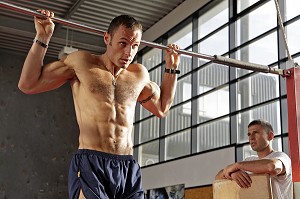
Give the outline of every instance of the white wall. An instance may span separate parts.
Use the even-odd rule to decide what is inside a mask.
[[[210,1],[211,0],[186,0],[170,13],[146,31],[143,34],[143,40],[149,41],[153,41],[155,40],[164,34],[172,28],[177,25],[182,21],[199,9],[204,5]]]
[[[218,171],[222,169],[229,164],[235,162],[235,147],[230,147],[228,148],[222,149],[194,156],[157,165],[144,168],[142,170],[143,188],[145,190],[173,185],[180,184],[185,184],[185,187],[193,187],[212,184],[215,176]]]

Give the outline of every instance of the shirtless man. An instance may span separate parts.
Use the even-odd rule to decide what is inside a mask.
[[[119,198],[144,198],[144,193],[141,184],[141,173],[139,165],[132,157],[133,145],[131,138],[133,127],[135,107],[137,100],[145,108],[158,117],[165,117],[171,105],[176,91],[178,67],[180,59],[176,50],[180,49],[177,45],[171,44],[165,54],[166,70],[161,87],[151,81],[148,72],[142,64],[130,64],[138,51],[142,35],[142,26],[133,17],[122,15],[112,20],[108,30],[104,35],[104,41],[107,47],[106,52],[100,55],[93,55],[87,52],[79,51],[69,54],[65,59],[43,65],[43,61],[49,42],[54,30],[54,24],[51,19],[55,14],[45,10],[40,10],[48,19],[35,18],[36,37],[24,63],[19,83],[20,90],[27,94],[34,94],[52,90],[59,87],[65,83],[70,82],[73,95],[76,116],[80,131],[79,138],[79,148],[72,160],[69,173],[69,197],[73,199],[82,198],[92,199],[97,198],[106,199]]]

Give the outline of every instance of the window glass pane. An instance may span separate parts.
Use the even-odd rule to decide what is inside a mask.
[[[277,61],[278,57],[277,41],[277,37],[276,33],[273,33],[255,42],[250,44],[250,45],[245,47],[238,51],[237,52],[237,59],[240,60],[257,64],[266,65],[268,65],[272,63]],[[238,71],[238,77],[239,77],[249,72],[249,71],[242,69]]]
[[[300,55],[298,58],[297,56],[294,60],[296,63],[300,64]]]
[[[276,9],[274,5],[274,1],[271,1],[265,4],[264,4],[260,7],[249,14],[243,17],[237,21],[237,45],[239,45],[250,40],[263,33],[277,26],[277,14]]]
[[[257,154],[256,152],[252,150],[249,144],[246,144],[248,145],[244,145],[243,147],[238,148],[238,152],[237,159],[238,162],[242,161],[247,157],[254,155],[258,155]]]
[[[140,114],[140,119],[143,119],[152,115],[153,114],[146,109],[139,103],[136,105],[140,106],[140,110],[141,116]]]
[[[277,97],[279,97],[279,77],[278,75],[270,74],[259,73],[250,77],[237,82],[238,97],[237,102],[237,110],[238,110],[252,106],[259,103],[273,99]]]
[[[199,67],[209,62],[209,60],[208,59],[198,58],[197,57],[198,63],[198,67]]]
[[[198,75],[198,83],[200,84],[193,89],[197,89],[197,94],[201,94],[210,90],[214,88],[224,84],[228,82],[229,78],[229,67],[224,65],[213,63],[197,71]]]
[[[141,122],[140,125],[140,131],[139,129],[140,135],[140,142],[138,143],[142,143],[156,138],[159,137],[159,118],[155,117],[151,117],[151,118]]]
[[[183,156],[188,155],[190,154],[191,144],[191,138],[190,129],[183,132],[177,133],[177,134],[166,137],[166,160],[168,160]]]
[[[159,162],[159,140],[155,141],[139,146],[138,150],[139,152],[139,162],[140,166],[145,166],[157,163]]]
[[[249,144],[242,146],[242,155],[238,155],[237,157],[237,161],[242,161],[246,158],[253,155],[257,155],[257,152],[252,150],[251,146]],[[273,143],[272,141],[272,146],[275,151],[282,151],[282,143],[281,145],[282,141],[281,138],[274,138]],[[240,150],[237,151],[240,152]]]
[[[191,71],[192,69],[192,58],[191,56],[187,56],[187,55],[182,54],[180,55],[180,59],[179,70],[181,71],[179,75],[177,76],[179,77]],[[190,49],[186,50],[189,51],[193,51]]]
[[[290,155],[289,148],[289,138],[288,137],[284,137],[283,140],[283,151],[289,155]]]
[[[211,9],[205,12],[204,14],[200,16],[198,20],[199,34],[199,39],[203,38],[205,36],[218,28],[228,22],[228,0],[224,0]]]
[[[238,13],[249,7],[255,3],[259,1],[260,0],[237,0],[237,11]]]
[[[285,0],[286,4],[287,15],[286,13],[287,20],[288,20],[295,17],[296,15],[297,17],[300,13],[300,1],[298,0]]]
[[[203,96],[198,99],[198,105],[199,109],[198,120],[200,123],[211,119],[225,115],[229,113],[229,90],[228,86],[225,87],[211,93],[207,94]]]
[[[228,42],[229,37],[228,34],[228,27],[225,27],[225,28],[219,31],[210,37],[201,42],[198,46],[199,46],[199,52],[203,54],[210,55],[221,55],[227,52],[228,52],[229,47]]]
[[[283,151],[282,140],[282,138],[278,137],[279,138],[274,138],[273,143],[272,141],[272,146],[275,151]]]
[[[133,144],[136,144],[134,140],[135,136],[135,130],[136,126],[134,123],[131,135],[131,139]]]
[[[169,134],[191,126],[191,103],[189,102],[182,105],[172,109],[170,111],[165,119],[166,119],[166,134]]]
[[[149,72],[150,80],[155,82],[156,84],[161,85],[162,74],[161,73],[161,67],[157,67],[159,68],[154,68],[156,69],[152,70]]]
[[[174,98],[173,105],[180,103],[189,99],[191,99],[192,94],[190,93],[192,92],[191,87],[191,75],[189,75],[179,80],[177,86],[176,93]]]
[[[184,49],[192,44],[192,23],[189,23],[189,24],[180,30],[176,32],[177,33],[168,38],[168,43],[174,43],[180,46],[181,49]]]
[[[142,64],[149,70],[154,67],[161,63],[162,61],[162,50],[160,49],[154,48],[149,51],[150,52],[145,53],[142,57]]]
[[[299,36],[300,24],[300,20],[297,21],[287,26],[287,36],[288,46],[291,54],[294,54],[300,52],[300,41]],[[299,9],[300,11],[300,6]]]
[[[269,121],[272,126],[273,126],[274,134],[277,135],[281,134],[280,112],[280,106],[279,101],[275,101],[277,102],[268,103],[270,104],[260,106],[250,110],[242,113],[238,115],[238,133],[237,142],[240,143],[248,142],[248,134],[247,136],[248,130],[248,125],[252,120],[259,119],[263,119]]]
[[[229,119],[227,116],[227,118],[220,120],[208,123],[206,123],[197,127],[197,152],[201,152],[207,150],[216,148],[231,144],[230,143],[230,131],[229,133],[230,127],[229,123]]]

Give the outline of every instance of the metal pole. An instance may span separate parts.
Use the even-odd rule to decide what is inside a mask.
[[[204,54],[197,53],[179,49],[178,53],[187,55],[212,61],[218,63],[239,68],[256,71],[266,73],[270,73],[287,76],[286,75],[282,69],[280,69],[272,68],[268,66],[251,63],[237,60],[217,55],[212,56]],[[99,34],[103,36],[105,31],[92,27],[63,19],[55,17],[51,18],[55,22],[68,26],[80,29]],[[46,17],[42,14],[38,12],[12,4],[2,1],[0,1],[0,7],[6,8],[10,10],[22,13],[28,15],[35,16],[43,18],[45,18]],[[151,47],[166,50],[168,49],[168,47],[163,45],[152,42],[141,40],[141,44]]]
[[[292,163],[292,174],[293,182],[297,182],[298,187],[298,191],[299,191],[300,181],[300,150],[299,152],[300,146],[300,69],[299,67],[295,67],[288,70],[292,71],[290,72],[291,76],[290,77],[286,79],[287,96],[288,112],[288,128],[289,136],[288,134],[289,142],[289,150]]]

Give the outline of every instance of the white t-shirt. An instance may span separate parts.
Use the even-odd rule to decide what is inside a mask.
[[[267,156],[262,159],[278,159],[284,164],[286,172],[284,175],[274,176],[270,176],[271,180],[273,197],[275,199],[293,199],[293,189],[292,174],[291,161],[288,155],[283,152],[279,152],[277,151],[271,153]],[[246,161],[259,160],[258,156],[254,155],[255,156],[250,156],[245,159],[244,161]]]

